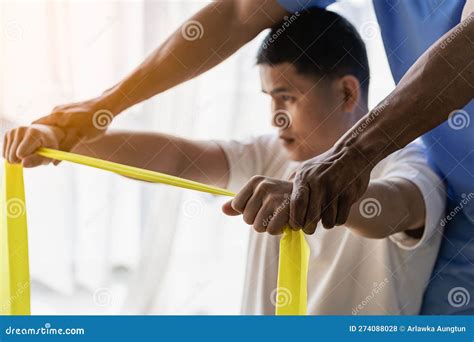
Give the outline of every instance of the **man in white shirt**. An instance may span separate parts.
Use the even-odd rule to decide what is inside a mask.
[[[117,132],[109,131],[98,141],[77,144],[71,151],[163,172],[239,191],[235,199],[225,204],[223,210],[228,215],[243,215],[243,219],[256,230],[251,232],[243,308],[244,314],[274,314],[276,301],[275,294],[278,258],[279,234],[289,219],[289,199],[293,185],[288,180],[299,163],[325,152],[367,112],[369,68],[364,44],[352,25],[335,13],[315,8],[288,19],[274,27],[261,46],[257,60],[259,66],[263,91],[271,96],[274,124],[278,129],[278,135],[261,136],[246,142],[232,141],[195,141],[157,133]],[[382,160],[373,170],[366,193],[351,209],[346,224],[329,230],[324,229],[325,222],[312,222],[303,228],[311,251],[308,279],[308,314],[418,314],[423,292],[436,258],[442,232],[440,222],[444,209],[444,188],[441,181],[428,165],[421,145],[414,143]],[[3,154],[11,162],[20,162],[27,168],[46,162],[33,153],[39,146],[57,148],[65,133],[60,128],[41,125],[16,128],[6,134]]]

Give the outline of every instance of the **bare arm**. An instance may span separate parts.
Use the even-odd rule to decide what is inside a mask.
[[[227,187],[229,175],[229,168],[225,154],[216,142],[208,141],[201,141],[186,139],[170,135],[159,133],[131,132],[121,131],[109,131],[104,136],[93,142],[80,143],[74,148],[73,152],[128,165],[173,175],[180,177],[221,187]]]
[[[399,178],[394,178],[389,180],[371,181],[366,191],[359,201],[352,205],[346,226],[359,235],[369,238],[384,238],[389,236],[398,232],[409,231],[412,236],[421,236],[423,230],[425,219],[425,204],[421,193],[415,184],[405,179]]]
[[[84,155],[169,174],[221,187],[227,187],[229,166],[225,154],[217,144],[211,141],[196,141],[159,133],[110,131],[98,139],[92,142],[82,142],[76,145],[72,152]],[[11,163],[21,163],[26,167],[34,167],[48,162],[34,153],[38,147],[58,148],[59,142],[64,135],[62,130],[53,126],[39,125],[32,125],[28,127],[20,127],[7,132],[4,143],[3,155]]]
[[[69,150],[75,143],[84,138],[90,138],[103,134],[103,130],[94,127],[94,113],[101,110],[107,110],[110,115],[109,121],[126,109],[151,97],[199,75],[220,63],[266,28],[279,21],[287,14],[286,10],[278,4],[277,0],[224,0],[211,3],[189,19],[131,73],[121,81],[98,97],[87,101],[59,106],[53,109],[51,114],[35,122],[43,124],[52,125],[64,128],[66,135],[61,144],[62,150]],[[190,30],[190,34],[186,34],[186,28]],[[192,29],[197,36],[197,40],[193,34]]]
[[[371,181],[365,193],[360,200],[352,206],[346,226],[358,234],[368,238],[384,238],[396,233],[404,231],[415,237],[420,237],[424,226],[425,216],[424,200],[416,185],[405,179],[399,178],[393,178],[388,180]],[[233,216],[242,214],[245,222],[253,226],[257,232],[267,232],[273,235],[281,233],[289,218],[289,200],[293,187],[292,182],[261,176],[254,176],[238,193],[235,198],[224,204],[223,210],[225,214]]]
[[[294,192],[304,194],[292,200],[290,222],[292,226],[308,225],[307,233],[314,232],[316,222],[321,219],[326,228],[346,222],[352,205],[363,195],[367,188],[372,168],[382,159],[448,119],[449,114],[453,111],[462,108],[474,98],[474,16],[472,12],[459,24],[441,38],[427,51],[419,59],[409,70],[395,89],[386,99],[364,117],[348,132],[340,140],[331,150],[305,163],[296,174]]]

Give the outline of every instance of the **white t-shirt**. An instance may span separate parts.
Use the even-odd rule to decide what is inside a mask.
[[[426,215],[424,234],[421,239],[412,238],[402,232],[383,239],[369,239],[358,236],[342,225],[327,231],[319,224],[314,234],[305,236],[310,248],[308,283],[308,314],[331,315],[376,315],[419,314],[424,290],[429,279],[436,259],[442,235],[441,218],[444,212],[445,200],[444,186],[439,178],[429,167],[421,143],[415,142],[385,158],[372,170],[371,179],[388,179],[393,177],[409,179],[419,188],[425,201]],[[264,135],[244,142],[234,141],[217,141],[227,156],[230,167],[230,177],[228,188],[236,192],[254,175],[262,175],[286,180],[299,163],[289,160],[277,137],[273,135]],[[277,286],[277,273],[280,236],[273,236],[266,233],[258,233],[251,229],[242,312],[244,314],[274,314],[274,290]]]

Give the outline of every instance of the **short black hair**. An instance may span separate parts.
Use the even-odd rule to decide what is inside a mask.
[[[363,41],[354,26],[341,16],[333,12],[315,7],[285,17],[283,21],[273,26],[261,45],[257,57],[257,65],[275,65],[287,62],[293,64],[299,73],[307,75],[339,77],[349,74],[354,76],[359,80],[363,92],[367,97],[370,73],[366,49]]]

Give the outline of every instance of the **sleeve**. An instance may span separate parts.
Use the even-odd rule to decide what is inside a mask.
[[[292,13],[313,7],[319,7],[324,8],[337,1],[335,0],[278,0],[278,3],[288,11]]]
[[[250,138],[244,141],[230,140],[217,140],[215,141],[224,152],[229,164],[229,181],[227,187],[230,191],[238,192],[250,178],[256,175],[267,175],[269,169],[282,169],[287,162],[278,143],[278,138],[274,135],[269,134]]]
[[[424,200],[425,208],[425,223],[423,235],[420,239],[413,238],[402,232],[396,233],[390,236],[390,240],[403,249],[408,250],[413,250],[425,245],[435,235],[440,236],[442,231],[442,226],[441,221],[444,215],[446,198],[445,185],[441,179],[429,166],[423,143],[418,140],[406,146],[407,147],[389,156],[390,160],[386,165],[382,172],[382,179],[399,178],[403,178],[409,180],[417,186],[421,193]]]

